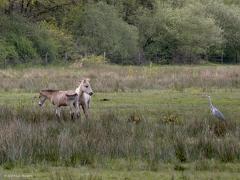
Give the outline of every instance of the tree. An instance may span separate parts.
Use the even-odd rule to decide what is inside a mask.
[[[72,39],[71,35],[68,35],[55,26],[45,22],[37,23],[33,23],[29,22],[26,18],[19,16],[21,15],[16,16],[12,15],[13,16],[2,15],[0,18],[0,40],[3,39],[1,43],[2,45],[2,54],[0,57],[0,61],[6,60],[6,56],[9,61],[5,61],[10,64],[14,64],[15,62],[22,63],[42,63],[46,64],[57,60],[61,60],[66,59],[65,53],[68,53],[68,59],[71,58],[75,50],[74,43]],[[11,56],[8,54],[12,54]]]
[[[138,36],[137,29],[123,21],[118,15],[118,14],[114,7],[102,2],[98,2],[100,3],[88,5],[84,7],[81,6],[74,9],[68,17],[65,23],[65,27],[74,34],[77,39],[79,46],[85,53],[90,54],[94,54],[98,55],[106,52],[106,56],[111,59],[112,62],[119,63],[130,63],[130,59],[134,57],[137,53],[138,47]]]
[[[174,8],[170,5],[165,3],[159,3],[155,14],[150,13],[140,16],[138,27],[139,28],[141,44],[146,54],[147,58],[154,62],[159,63],[164,62],[171,63],[169,62],[188,63],[196,63],[196,61],[201,59],[201,57],[207,54],[211,46],[219,46],[222,42],[221,30],[215,23],[214,19],[205,15],[205,7],[199,3],[195,3],[189,4],[183,7]]]
[[[239,61],[240,57],[240,8],[236,6],[231,5],[229,6],[223,4],[224,3],[215,2],[209,3],[207,6],[209,14],[215,19],[218,25],[222,30],[223,28],[223,36],[225,40],[224,48],[225,54],[225,58],[228,62],[232,62],[234,59],[237,64]]]
[[[145,61],[151,61],[155,63],[197,63],[202,59],[220,59],[224,62],[239,62],[240,50],[240,0],[126,0],[0,0],[0,37],[5,37],[4,41],[16,51],[20,62],[29,62],[38,59],[42,60],[47,58],[49,62],[64,59],[71,59],[71,55],[76,53],[75,43],[77,43],[77,53],[84,54],[94,54],[98,55],[106,53],[107,58],[116,63],[135,63],[137,59],[141,59],[141,63]]]
[[[216,24],[214,19],[210,17],[206,16],[206,11],[205,6],[199,3],[195,4],[191,4],[184,7],[176,10],[176,19],[177,19],[173,25],[177,32],[177,38],[180,43],[177,49],[178,53],[188,62],[192,63],[197,60],[201,59],[201,56],[206,56],[209,49],[213,46],[220,47],[223,41],[222,36],[222,31]]]
[[[14,46],[6,42],[6,40],[2,39],[0,39],[0,67],[4,67],[4,68],[9,64],[15,64],[18,58],[18,55],[16,51]]]

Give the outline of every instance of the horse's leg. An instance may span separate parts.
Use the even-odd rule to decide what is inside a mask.
[[[76,111],[77,117],[78,118],[81,120],[80,107],[80,105],[78,101],[76,107],[77,111],[76,109],[77,113]]]
[[[90,98],[87,103],[88,105],[88,110],[90,107]]]
[[[70,107],[70,112],[71,120],[75,119],[74,118],[74,113],[71,106]]]
[[[86,118],[88,121],[89,116],[88,112],[88,108],[86,107],[89,106],[85,104],[81,106],[83,107],[82,108]]]
[[[73,105],[75,109],[76,117],[80,119],[81,119],[80,111],[80,107],[79,100],[77,97],[77,99],[74,103],[73,101]]]
[[[75,119],[74,118],[74,110],[73,112],[74,106],[74,102],[70,103],[70,110],[71,120]]]
[[[60,117],[60,107],[57,106],[56,109],[55,114],[59,119]]]

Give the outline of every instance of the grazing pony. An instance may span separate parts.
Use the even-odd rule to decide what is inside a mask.
[[[78,104],[77,106],[75,105],[78,100],[78,95],[76,92],[72,91],[65,91],[46,89],[48,90],[42,90],[40,91],[39,100],[39,106],[41,107],[47,99],[49,99],[51,103],[55,106],[56,110],[55,111],[56,116],[60,118],[60,107],[63,106],[70,106],[70,113],[72,120],[74,117],[74,108],[75,110],[75,111],[79,112],[79,108]]]
[[[90,107],[91,95],[92,97],[93,93],[91,86],[89,82],[90,82],[90,79],[83,79],[85,80],[81,80],[79,85],[77,89],[75,91],[78,95],[78,102],[79,107],[81,106],[85,115],[85,116],[87,120],[89,116],[89,112],[88,111]],[[79,111],[78,114],[80,117],[80,109],[78,108]]]

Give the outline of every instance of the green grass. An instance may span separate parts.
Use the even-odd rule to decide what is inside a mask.
[[[10,174],[22,175],[31,175],[33,179],[84,179],[240,179],[240,141],[239,137],[240,113],[240,66],[164,66],[142,67],[126,66],[122,67],[106,65],[91,66],[80,69],[74,66],[64,67],[43,67],[16,69],[9,69],[0,71],[0,133],[0,159],[1,163],[0,178]],[[95,93],[92,99],[90,112],[92,119],[88,122],[71,122],[67,107],[63,109],[63,122],[59,122],[54,115],[54,108],[48,101],[43,108],[38,107],[38,91],[43,88],[66,89],[73,89],[76,85],[77,80],[83,77],[90,77],[92,86]],[[214,128],[218,127],[218,120],[212,117],[210,112],[207,98],[203,97],[204,94],[211,95],[214,105],[222,111],[228,121],[229,125],[223,135],[216,134]],[[143,122],[135,126],[126,122],[133,114],[140,116]],[[110,101],[100,101],[104,98]],[[18,154],[17,149],[22,150]]]
[[[174,90],[144,90],[140,92],[110,93],[102,93],[98,92],[92,97],[91,110],[92,115],[97,115],[102,112],[109,111],[113,111],[119,113],[124,116],[124,115],[128,115],[132,112],[140,112],[146,119],[151,120],[155,120],[160,118],[165,113],[174,113],[179,115],[183,119],[190,118],[195,115],[200,116],[204,119],[204,115],[206,117],[210,116],[210,112],[207,98],[203,97],[204,94],[208,94],[211,95],[214,105],[218,107],[226,116],[226,118],[234,120],[240,121],[240,91],[237,89],[228,90],[220,89],[215,89],[210,92],[203,92],[201,89],[191,88],[185,90],[181,92]],[[38,93],[21,93],[2,92],[0,95],[0,104],[4,105],[17,106],[28,106],[33,107],[38,106]],[[54,107],[48,102],[43,109],[52,109],[54,112]],[[100,101],[104,98],[110,99],[108,101]],[[61,108],[66,111],[69,108]]]
[[[166,180],[171,179],[219,179],[223,180],[227,179],[236,180],[240,178],[240,164],[222,164],[217,162],[211,161],[205,162],[210,164],[207,170],[205,169],[201,170],[195,169],[202,163],[198,162],[190,164],[178,164],[174,165],[168,164],[160,164],[161,169],[158,171],[149,171],[138,169],[129,170],[124,165],[119,171],[119,166],[116,170],[114,166],[106,169],[99,168],[81,167],[55,167],[43,165],[31,166],[18,167],[11,170],[0,169],[0,177],[4,177],[6,179],[10,179],[14,177],[12,176],[29,177],[25,179],[40,179],[38,180],[60,179],[62,178],[67,180],[72,179],[84,179],[88,180],[93,179],[120,179],[118,180],[127,179],[133,180],[144,179],[154,180],[157,179],[162,179]],[[119,161],[115,163],[122,163]]]

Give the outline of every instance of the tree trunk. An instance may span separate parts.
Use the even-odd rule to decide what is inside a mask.
[[[106,53],[105,51],[103,57],[104,57],[104,61],[105,63]]]
[[[45,65],[49,64],[48,63],[48,52],[46,52],[45,57]]]
[[[20,13],[23,13],[24,9],[24,0],[22,0],[21,3]]]
[[[9,0],[8,3],[9,1],[8,8],[8,9],[4,11],[8,14],[12,14],[12,12],[14,8],[14,0]]]
[[[141,54],[139,49],[138,56],[138,63],[140,66],[141,62]]]
[[[6,69],[6,61],[7,61],[5,57],[4,62],[4,69]]]
[[[236,64],[238,64],[238,50],[236,53]]]
[[[68,59],[68,54],[69,53],[65,52],[64,57],[64,58],[67,63]]]
[[[30,6],[31,2],[31,0],[28,0],[25,8],[25,13],[27,13],[31,10],[28,10]]]
[[[223,64],[224,58],[224,53],[222,49],[221,60],[222,65]]]

